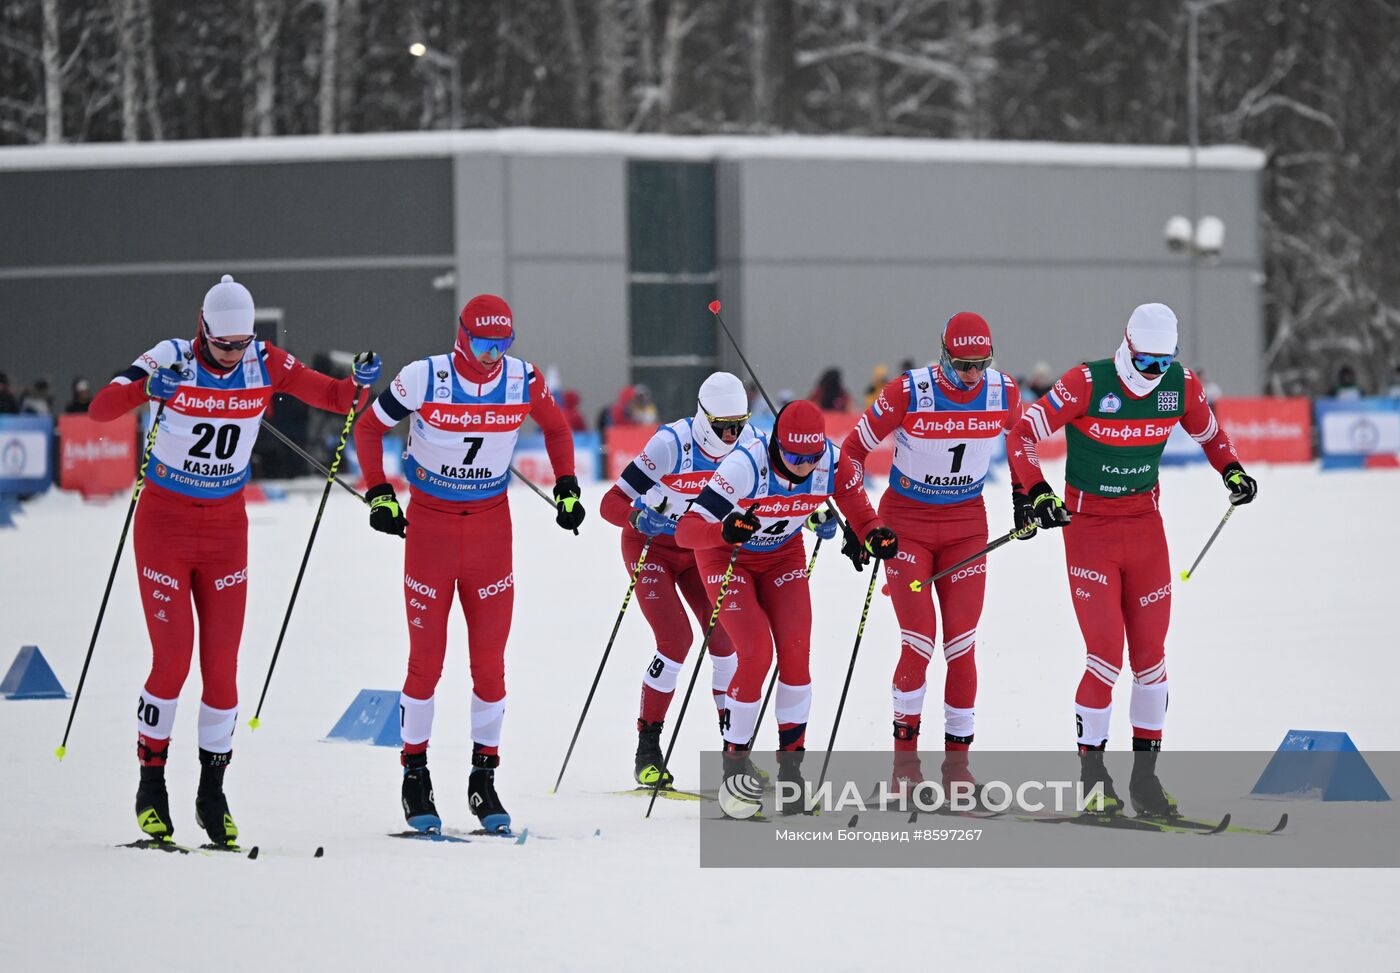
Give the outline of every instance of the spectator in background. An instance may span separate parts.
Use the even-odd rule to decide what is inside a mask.
[[[1023,405],[1028,405],[1046,394],[1052,387],[1056,377],[1048,363],[1040,360],[1035,364],[1029,378],[1022,381],[1023,397]]]
[[[622,387],[614,404],[598,417],[600,432],[609,426],[617,425],[656,424],[656,406],[651,401],[649,389],[644,384],[635,384]]]
[[[64,411],[68,414],[87,413],[92,399],[91,385],[87,379],[80,376],[74,379],[71,388],[71,398]]]
[[[1338,372],[1336,381],[1330,393],[1333,397],[1341,399],[1359,399],[1364,395],[1358,383],[1356,373],[1353,367],[1349,365],[1342,365]]]
[[[901,361],[899,368],[900,373],[902,374],[911,370],[917,367],[914,359],[907,357]]]
[[[53,406],[52,395],[48,378],[42,376],[34,380],[33,384],[24,392],[21,400],[20,411],[27,414],[44,415],[53,415]]]
[[[851,396],[845,387],[840,369],[833,366],[822,373],[808,398],[824,411],[849,412],[851,408]]]
[[[587,422],[580,409],[581,396],[577,390],[569,388],[563,390],[561,395],[562,411],[571,431],[576,432],[585,432],[589,429]]]
[[[865,392],[863,409],[868,409],[879,395],[888,381],[888,367],[883,364],[877,364],[872,370],[871,381]]]
[[[19,403],[10,388],[7,374],[0,371],[0,414],[13,414],[19,412]]]

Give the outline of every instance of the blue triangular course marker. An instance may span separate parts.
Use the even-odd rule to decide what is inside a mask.
[[[377,690],[367,689],[361,691],[327,735],[326,739],[368,743],[375,746],[400,748],[402,744],[400,731],[399,692],[395,690]]]
[[[22,647],[0,685],[0,693],[13,700],[36,699],[67,699],[68,695],[36,645],[28,645]]]
[[[1251,796],[1298,799],[1319,799],[1325,801],[1389,801],[1390,797],[1346,732],[1299,730],[1290,729],[1251,792]]]

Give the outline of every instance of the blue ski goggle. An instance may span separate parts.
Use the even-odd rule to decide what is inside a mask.
[[[786,450],[780,450],[781,455],[785,463],[790,467],[802,464],[816,463],[821,459],[825,451],[824,449],[812,454],[796,453],[790,452]]]
[[[472,354],[479,359],[499,360],[514,341],[514,335],[506,338],[473,337],[468,340]]]
[[[1168,354],[1151,354],[1137,351],[1129,340],[1127,344],[1130,352],[1130,359],[1134,367],[1140,372],[1151,374],[1163,374],[1172,364],[1176,358],[1179,348]]]

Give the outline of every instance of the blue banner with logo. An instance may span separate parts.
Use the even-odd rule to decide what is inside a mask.
[[[1394,467],[1400,464],[1400,398],[1359,398],[1355,399],[1318,399],[1314,405],[1323,469]]]
[[[0,495],[29,495],[47,490],[52,482],[52,468],[50,460],[53,440],[54,422],[52,416],[24,415],[0,416]]]

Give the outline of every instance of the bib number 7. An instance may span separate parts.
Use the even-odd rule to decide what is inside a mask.
[[[462,462],[465,467],[471,464],[479,451],[484,441],[484,437],[478,436],[464,436],[464,442],[468,444],[469,448]]]

